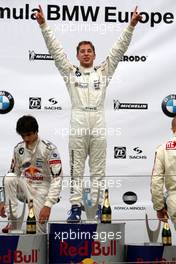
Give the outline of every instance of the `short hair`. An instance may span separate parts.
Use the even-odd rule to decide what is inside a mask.
[[[77,48],[76,47],[77,53],[78,55],[80,48],[81,45],[88,45],[86,44],[90,45],[94,53],[95,53],[95,48],[92,42],[90,41],[84,41],[86,40],[79,42]]]
[[[38,132],[38,124],[36,119],[32,116],[28,115],[26,115],[22,116],[22,117],[18,119],[16,126],[16,132],[20,135],[24,134],[22,133],[34,132],[34,133]]]

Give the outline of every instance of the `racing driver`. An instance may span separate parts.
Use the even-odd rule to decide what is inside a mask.
[[[42,233],[46,232],[46,224],[49,218],[52,206],[58,202],[60,193],[63,174],[60,156],[56,147],[54,144],[46,140],[40,139],[38,135],[38,125],[37,121],[33,116],[27,115],[28,116],[23,116],[17,121],[16,130],[18,134],[22,137],[23,141],[17,144],[17,145],[14,149],[14,154],[9,173],[4,178],[5,200],[0,202],[0,216],[4,217],[8,216],[8,225],[2,229],[2,232],[6,233],[10,232],[13,227],[10,217],[9,200],[11,200],[11,204],[13,216],[17,218],[17,211],[18,199],[25,201],[33,200],[34,208],[37,224],[37,232]]]
[[[172,120],[172,125],[173,137],[158,147],[156,152],[152,176],[151,181],[151,190],[153,206],[157,213],[158,219],[164,222],[168,222],[168,215],[170,216],[176,230],[176,116]]]
[[[47,24],[41,6],[39,6],[39,10],[35,13],[35,17],[40,27],[48,49],[54,60],[55,64],[63,78],[67,87],[70,97],[72,105],[71,124],[71,130],[75,133],[70,133],[69,140],[70,170],[71,168],[71,194],[70,201],[72,205],[70,212],[70,215],[67,220],[69,222],[80,222],[81,218],[81,208],[83,188],[83,178],[86,158],[89,156],[89,160],[91,187],[91,197],[93,202],[95,203],[97,199],[99,189],[100,189],[99,202],[97,213],[97,218],[101,216],[101,206],[103,198],[103,184],[102,184],[105,174],[106,150],[106,138],[105,133],[100,133],[105,129],[104,106],[104,102],[106,93],[106,89],[111,78],[119,62],[129,46],[134,28],[141,18],[141,16],[136,7],[132,15],[130,23],[124,31],[119,39],[114,45],[110,51],[108,56],[104,62],[100,65],[95,67],[93,65],[96,55],[94,45],[89,41],[81,41],[77,47],[77,58],[80,64],[79,66],[75,66],[70,63],[62,47]]]

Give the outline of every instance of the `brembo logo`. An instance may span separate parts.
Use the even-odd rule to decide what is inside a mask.
[[[22,264],[26,263],[30,263],[30,264],[34,263],[38,263],[38,250],[33,248],[30,254],[25,254],[23,251],[19,250],[11,251],[13,250],[8,250],[7,254],[5,255],[0,256],[0,263],[6,264],[17,263],[22,263]]]

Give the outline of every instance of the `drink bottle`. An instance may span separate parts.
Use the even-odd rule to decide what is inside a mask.
[[[102,210],[101,223],[111,223],[112,214],[109,198],[109,194],[108,189],[105,190],[105,194]]]
[[[26,233],[29,234],[35,234],[36,232],[36,218],[34,212],[33,201],[32,198],[29,202],[29,211],[26,224]]]
[[[162,232],[162,242],[164,246],[167,246],[172,245],[172,241],[171,232],[168,222],[164,222]]]

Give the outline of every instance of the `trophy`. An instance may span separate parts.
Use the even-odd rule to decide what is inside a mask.
[[[149,223],[148,216],[146,213],[145,216],[146,227],[149,239],[149,243],[154,244],[152,243],[157,243],[158,238],[160,230],[161,224],[160,220],[159,222],[158,220],[158,225],[156,229],[154,230],[153,230],[149,227]]]
[[[11,223],[12,229],[10,232],[13,233],[21,233],[21,228],[24,220],[24,216],[25,212],[26,203],[27,202],[23,201],[24,203],[22,212],[21,216],[17,217],[14,216],[12,210],[11,200],[9,200],[9,210]],[[0,187],[0,202],[5,202],[5,194],[4,187]]]
[[[18,217],[14,216],[13,213],[12,208],[12,204],[11,199],[6,200],[5,190],[4,186],[1,186],[0,189],[0,202],[2,202],[7,205],[7,202],[9,205],[9,219],[11,223],[11,230],[8,232],[13,233],[23,233],[21,229],[22,227],[23,221],[24,223],[24,218],[26,206],[26,202],[27,202],[26,198],[24,195],[23,189],[19,186],[21,185],[17,185],[17,198],[19,201],[23,203],[23,207],[21,215]],[[17,176],[13,173],[8,173],[7,175],[10,177],[14,177]],[[21,178],[19,182],[21,184],[23,184],[23,188],[26,188],[24,184],[20,182],[23,180]]]
[[[100,192],[99,188],[98,190],[97,199],[94,205],[90,196],[90,188],[85,188],[84,190],[83,199],[85,212],[87,217],[87,221],[89,222],[93,222],[96,221],[95,218],[98,207]]]
[[[24,201],[23,205],[23,209],[21,215],[22,216],[16,217],[14,216],[12,211],[11,200],[9,200],[9,208],[10,216],[12,227],[11,233],[23,233],[23,231],[21,230],[24,219],[26,205],[26,201]]]

